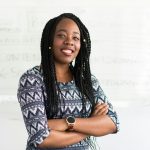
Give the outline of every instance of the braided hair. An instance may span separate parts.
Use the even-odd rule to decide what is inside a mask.
[[[71,13],[64,13],[48,21],[43,31],[41,41],[41,64],[43,72],[44,79],[44,83],[46,88],[47,99],[45,102],[46,112],[48,119],[53,118],[58,111],[59,96],[58,96],[60,91],[57,90],[58,88],[55,69],[53,52],[49,50],[50,45],[52,47],[53,45],[54,35],[56,28],[57,24],[64,18],[68,18],[73,20],[77,25],[80,31],[81,35],[81,45],[80,50],[75,60],[74,66],[71,62],[70,64],[70,68],[74,77],[75,83],[76,85],[79,89],[81,93],[82,97],[82,106],[83,104],[82,113],[82,117],[86,117],[86,102],[89,101],[91,105],[93,110],[95,104],[91,78],[91,74],[89,60],[90,55],[91,51],[91,42],[89,33],[86,27],[85,26],[78,17]]]

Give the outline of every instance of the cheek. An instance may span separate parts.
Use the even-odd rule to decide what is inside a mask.
[[[62,43],[62,41],[57,39],[54,39],[53,46],[53,48],[60,46]]]
[[[75,53],[76,57],[75,55],[76,58],[79,53],[81,47],[80,43],[76,45],[76,55]]]
[[[81,44],[79,43],[76,44],[76,49],[79,51],[81,47]]]

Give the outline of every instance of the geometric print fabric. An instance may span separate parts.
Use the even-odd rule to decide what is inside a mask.
[[[28,138],[26,150],[41,150],[36,146],[39,144],[50,134],[47,123],[47,119],[46,114],[44,102],[45,102],[44,98],[46,97],[46,93],[44,84],[43,79],[42,71],[39,66],[36,66],[24,73],[21,77],[19,83],[18,92],[17,94],[21,109],[23,117],[28,134]],[[82,104],[81,95],[73,80],[72,81],[65,83],[58,82],[59,88],[61,90],[61,94],[59,96],[61,102],[59,104],[59,110],[55,117],[56,118],[63,118],[67,117],[67,115],[71,114],[75,116],[75,117],[79,117],[81,116]],[[118,131],[119,129],[119,123],[116,112],[114,110],[111,103],[108,100],[100,86],[98,81],[93,75],[92,77],[92,81],[95,100],[95,102],[97,102],[108,103],[109,107],[108,115],[110,116],[110,117],[114,122],[116,125]],[[80,142],[76,144],[70,146],[66,148],[62,148],[59,150],[77,150],[88,149],[88,145],[90,141],[88,137],[87,139]],[[90,115],[91,111],[91,107],[90,103],[86,104],[87,113],[88,111],[87,117]],[[50,149],[45,149],[48,150],[52,150]]]

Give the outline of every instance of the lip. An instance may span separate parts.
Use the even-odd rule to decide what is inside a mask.
[[[70,47],[64,47],[60,49],[63,50],[71,50],[72,52],[76,51]]]
[[[61,51],[63,54],[67,56],[71,56],[73,54],[74,50],[70,48],[66,47],[64,48],[62,48]]]

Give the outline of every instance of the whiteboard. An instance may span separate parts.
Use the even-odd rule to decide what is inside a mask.
[[[71,12],[78,16],[88,28],[90,33],[92,42],[91,65],[92,73],[98,78],[103,89],[108,98],[112,100],[117,105],[123,106],[133,104],[141,104],[145,105],[150,104],[149,96],[150,97],[150,51],[150,1],[134,0],[112,0],[91,0],[77,0],[70,3],[70,0],[65,0],[61,1],[57,0],[53,1],[45,0],[44,1],[38,0],[6,0],[4,1],[0,0],[0,53],[1,51],[0,60],[0,100],[9,99],[16,100],[16,96],[19,78],[27,69],[40,64],[40,40],[43,28],[48,20],[64,12]]]

